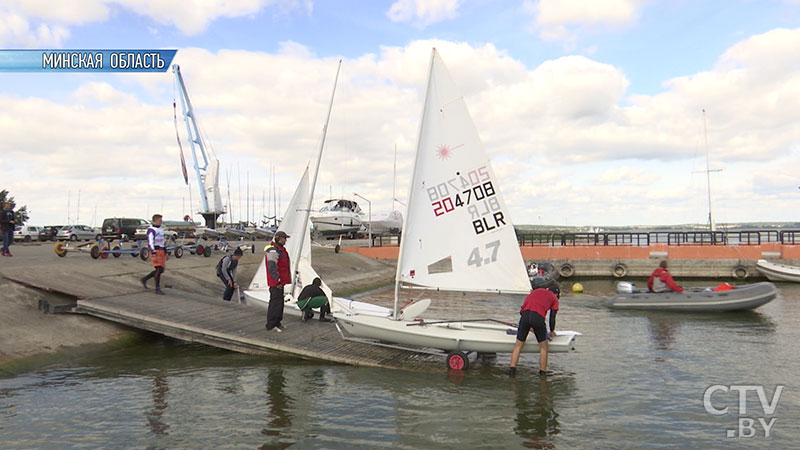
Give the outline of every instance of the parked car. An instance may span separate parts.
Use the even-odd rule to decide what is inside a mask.
[[[39,239],[39,233],[42,228],[43,227],[23,225],[25,226],[16,226],[13,237],[15,241],[21,241],[28,242]]]
[[[166,241],[173,241],[177,240],[178,236],[178,232],[170,229],[163,222],[161,227],[163,230]],[[133,238],[137,240],[141,239],[142,240],[147,239],[146,233],[151,223],[147,223],[147,224],[137,227]]]
[[[102,230],[102,235],[103,239],[111,240],[118,239],[124,241],[126,241],[134,237],[136,233],[136,229],[141,226],[149,227],[149,222],[143,219],[133,218],[108,218],[103,221]]]
[[[39,233],[39,241],[55,241],[58,231],[64,226],[45,226]]]
[[[96,229],[83,225],[68,225],[61,228],[56,235],[56,239],[60,241],[65,240],[75,241],[82,240],[90,241],[93,240],[98,240],[101,238],[101,234]]]

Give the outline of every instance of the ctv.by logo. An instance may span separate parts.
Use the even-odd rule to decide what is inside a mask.
[[[763,430],[765,439],[769,437],[778,419],[774,415],[784,388],[784,385],[777,385],[771,399],[767,399],[767,393],[763,386],[757,385],[713,385],[706,389],[703,398],[703,404],[706,411],[710,414],[720,416],[729,414],[729,406],[717,407],[724,404],[724,400],[719,399],[723,393],[738,392],[738,428],[725,430],[728,438],[754,438],[757,432]],[[763,417],[747,417],[748,407],[748,392],[756,392]],[[718,394],[715,401],[714,394]]]

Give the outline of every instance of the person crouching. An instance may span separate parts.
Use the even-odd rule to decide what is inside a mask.
[[[310,285],[304,287],[298,297],[297,305],[301,310],[301,320],[304,322],[313,317],[313,308],[320,308],[320,316],[319,320],[322,322],[331,322],[332,320],[324,316],[330,313],[330,309],[329,300],[322,288],[322,281],[317,276]]]
[[[238,261],[242,258],[243,254],[241,248],[237,247],[232,254],[227,254],[221,258],[217,265],[216,273],[225,286],[225,290],[223,296],[223,300],[230,302],[235,289],[239,288],[237,281],[237,273]]]

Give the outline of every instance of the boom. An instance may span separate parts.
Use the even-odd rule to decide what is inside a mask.
[[[197,123],[194,112],[179,66],[175,64],[173,68],[180,95],[181,106],[193,160],[193,167],[195,171],[201,195],[203,210],[199,213],[205,218],[207,228],[215,228],[218,216],[225,213],[220,195],[218,179],[219,169],[219,162],[214,155],[209,155]]]

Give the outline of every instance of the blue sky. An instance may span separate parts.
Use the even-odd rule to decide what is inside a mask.
[[[792,37],[800,23],[800,1],[719,1],[569,0],[561,1],[437,0],[280,2],[249,0],[239,3],[235,12],[209,4],[114,0],[90,0],[83,11],[61,10],[15,0],[0,1],[0,45],[6,48],[175,48],[192,71],[185,75],[199,110],[213,129],[215,143],[233,143],[222,150],[226,163],[253,167],[254,182],[267,185],[258,157],[260,147],[293,148],[302,140],[312,140],[321,123],[309,128],[308,134],[283,141],[285,133],[250,137],[269,101],[256,105],[245,96],[221,100],[219,93],[249,85],[242,80],[252,78],[253,90],[269,71],[282,80],[295,71],[315,71],[316,76],[298,72],[297,97],[313,97],[308,103],[274,107],[319,114],[330,83],[328,59],[345,57],[345,70],[355,77],[384,79],[385,87],[346,85],[339,125],[346,127],[332,141],[351,153],[368,154],[376,149],[360,147],[360,142],[380,142],[385,137],[361,133],[355,124],[373,108],[357,98],[373,91],[391,103],[404,105],[396,121],[376,122],[371,129],[389,131],[386,147],[399,140],[401,159],[410,154],[419,107],[408,94],[410,78],[417,94],[423,87],[416,74],[420,66],[403,59],[401,69],[386,73],[394,58],[412,54],[416,42],[443,42],[466,50],[443,55],[457,81],[461,78],[471,112],[494,159],[526,170],[506,172],[519,223],[622,224],[703,222],[705,215],[704,181],[691,171],[704,163],[702,148],[698,154],[700,107],[708,107],[713,160],[726,170],[718,177],[720,215],[731,221],[762,220],[795,220],[785,202],[796,199],[789,167],[796,161],[798,130],[790,125],[797,112],[788,106],[761,105],[763,99],[784,96],[799,83]],[[0,74],[0,96],[16,103],[23,114],[36,98],[69,117],[78,110],[103,117],[103,108],[134,108],[152,123],[108,123],[109,130],[135,126],[160,130],[134,150],[146,155],[154,145],[162,147],[166,165],[174,162],[171,121],[171,78],[165,75],[51,74]],[[24,149],[45,144],[19,136],[0,152],[0,169],[18,169],[17,191],[47,203],[41,187],[24,183],[37,163],[48,159],[43,148],[35,153],[44,159],[28,160]],[[130,173],[112,170],[85,187],[101,206],[104,186],[113,191],[132,180]],[[349,177],[342,192],[358,189],[379,198],[386,195],[386,176]],[[550,184],[563,203],[537,201],[525,192],[536,179]],[[52,151],[59,155],[89,145],[64,134],[54,140]],[[53,166],[53,183],[71,186],[86,175]],[[38,222],[56,221],[64,208],[55,201],[39,208]],[[767,71],[757,55],[774,48],[786,65]],[[732,193],[752,194],[754,205],[750,214],[738,211]],[[234,68],[213,66],[223,59],[224,50],[245,50]],[[612,204],[601,213],[590,207],[594,195],[605,189]],[[121,131],[119,141],[105,140],[96,150],[130,146],[131,136]],[[288,198],[299,168],[294,166],[281,175]],[[163,195],[174,204],[183,196],[180,185],[167,187]],[[507,140],[541,150],[526,153],[502,138],[505,129],[513,129]],[[735,92],[750,91],[748,83],[753,83],[753,98],[734,102]],[[405,17],[391,16],[396,4],[409,8]],[[40,26],[59,33],[59,37],[37,34]],[[285,54],[287,42],[298,44],[290,58]],[[649,208],[647,214],[630,214],[630,208]],[[512,90],[532,97],[508,98]],[[322,181],[331,186],[339,181],[332,175]],[[754,79],[735,82],[744,72]],[[374,64],[363,61],[367,54],[374,54]],[[485,86],[470,84],[472,80],[486,80]],[[753,104],[753,111],[733,112]],[[160,204],[157,195],[145,203]],[[483,58],[470,62],[470,52]],[[48,121],[61,121],[55,111]]]

